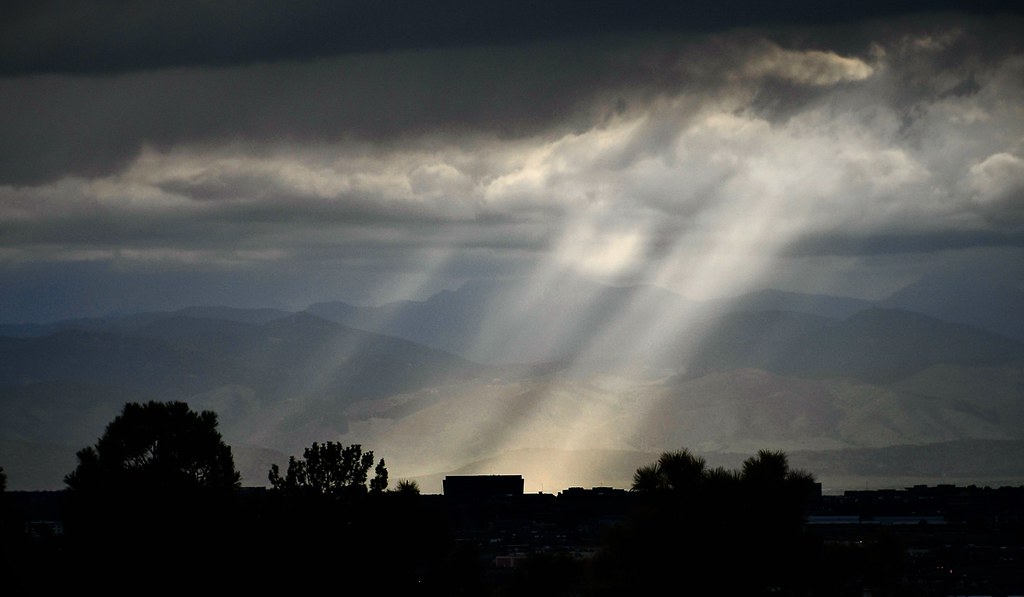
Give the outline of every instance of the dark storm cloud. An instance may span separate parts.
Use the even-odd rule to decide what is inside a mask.
[[[279,60],[303,60],[356,52],[525,42],[612,32],[667,31],[711,32],[734,27],[788,23],[833,23],[858,18],[886,17],[922,11],[959,10],[980,13],[1020,9],[1019,3],[994,0],[832,0],[798,0],[782,3],[753,0],[722,0],[696,3],[661,0],[546,0],[542,2],[515,0],[444,0],[433,2],[398,0],[388,2],[301,0],[260,2],[245,0],[118,1],[40,0],[11,0],[0,11],[0,74],[19,75],[46,73],[105,73],[183,66],[227,65]]]
[[[675,35],[599,36],[521,46],[495,46],[364,54],[298,63],[279,62],[220,68],[179,68],[98,76],[0,77],[0,184],[36,184],[68,175],[90,177],[108,175],[125,167],[145,147],[166,149],[184,145],[225,144],[333,143],[353,139],[409,145],[425,135],[494,135],[507,138],[583,132],[626,110],[641,109],[657,98],[688,94],[697,110],[701,101],[716,101],[751,80],[749,107],[772,121],[785,120],[816,101],[866,103],[856,90],[830,88],[835,81],[815,81],[816,68],[834,69],[828,60],[804,57],[801,75],[780,67],[786,52],[808,50],[829,51],[829,44],[845,38],[855,57],[868,58],[873,40],[898,52],[908,31],[927,37],[932,21],[916,18],[866,31],[856,25],[828,27],[828,34],[793,26],[770,33],[789,45],[774,45],[766,31],[680,38]],[[952,23],[967,33],[926,55],[908,48],[897,58],[898,80],[887,74],[889,85],[870,89],[902,112],[911,126],[915,107],[923,97],[970,92],[972,77],[1022,44],[1011,25],[948,16],[934,22],[935,30],[947,31]]]
[[[423,288],[454,287],[462,278],[509,274],[544,280],[564,270],[607,279],[631,279],[710,296],[744,290],[782,262],[832,264],[914,255],[919,263],[985,247],[1001,253],[1021,245],[1024,222],[1024,123],[1018,110],[1024,87],[1021,18],[944,12],[891,17],[905,11],[956,7],[939,3],[858,3],[785,5],[812,9],[801,19],[776,20],[757,9],[734,20],[702,13],[683,24],[680,7],[658,24],[641,16],[606,17],[626,5],[600,4],[578,19],[497,28],[490,13],[464,11],[458,24],[440,25],[454,4],[379,4],[407,11],[405,21],[372,3],[358,18],[374,20],[387,35],[318,38],[305,21],[263,2],[264,17],[230,21],[231,4],[117,5],[127,19],[110,26],[117,11],[102,3],[70,8],[66,19],[25,7],[15,19],[19,48],[50,38],[46,51],[2,53],[7,75],[0,79],[0,281],[44,287],[47,274],[60,278],[73,303],[76,280],[92,280],[109,305],[119,275],[167,289],[160,272],[174,273],[183,290],[158,296],[189,303],[221,274],[231,285],[301,306],[311,288],[321,300],[355,295],[388,299],[423,295]],[[556,2],[529,8],[517,3],[487,5],[498,12],[540,15],[567,5]],[[319,13],[324,30],[341,30],[335,15],[356,5],[340,3]],[[858,7],[881,19],[840,22]],[[101,47],[124,49],[129,42],[139,51],[99,56]],[[799,267],[777,278],[800,282]],[[275,21],[280,38],[269,38],[267,21]],[[77,44],[82,49],[74,65],[67,48]],[[24,311],[34,301],[11,298]],[[725,3],[734,12],[746,3]]]
[[[352,138],[406,141],[420,134],[442,131],[447,134],[478,133],[511,136],[584,130],[631,103],[680,85],[679,75],[657,73],[658,64],[638,64],[635,57],[614,55],[619,45],[606,40],[525,48],[496,48],[373,55],[297,64],[270,64],[231,69],[171,70],[106,77],[48,77],[0,79],[0,183],[33,184],[64,175],[99,176],[119,170],[146,145],[162,149],[180,144],[239,142],[274,142],[327,143]]]
[[[32,183],[65,174],[91,176],[113,172],[136,155],[143,145],[163,148],[185,143],[262,142],[332,142],[352,137],[376,140],[410,137],[442,129],[447,133],[487,131],[502,135],[530,134],[553,124],[560,130],[590,126],[592,116],[576,114],[580,103],[601,88],[626,92],[638,73],[607,63],[607,58],[586,44],[517,51],[509,48],[372,55],[299,64],[271,64],[232,69],[172,70],[94,78],[54,77],[0,79],[0,181],[17,184]]]

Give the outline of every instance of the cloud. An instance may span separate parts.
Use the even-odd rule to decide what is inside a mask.
[[[817,50],[799,51],[787,50],[774,45],[769,45],[753,59],[746,62],[740,73],[745,77],[775,77],[798,84],[816,86],[832,85],[846,81],[859,81],[868,78],[873,72],[872,67],[859,59],[840,56],[836,53]]]
[[[706,222],[733,216],[714,214],[737,197],[786,196],[782,210],[796,226],[822,230],[841,225],[847,228],[928,224],[936,220],[920,217],[930,209],[920,197],[933,175],[934,154],[908,146],[900,136],[899,116],[883,103],[875,105],[877,115],[866,121],[859,114],[812,102],[784,123],[773,123],[742,107],[758,77],[779,74],[813,86],[870,80],[872,69],[861,61],[826,53],[789,51],[761,39],[733,51],[745,59],[722,78],[729,82],[716,91],[696,95],[686,86],[595,123],[579,132],[554,127],[515,137],[437,129],[383,143],[376,138],[323,140],[313,143],[279,142],[257,133],[252,141],[214,144],[197,131],[191,140],[164,150],[158,144],[142,150],[118,173],[96,178],[62,178],[55,184],[16,188],[12,205],[53,203],[53,211],[69,218],[68,206],[99,206],[131,217],[199,221],[231,227],[231,220],[332,226],[360,222],[481,222],[494,215],[516,219],[538,214],[569,216],[579,209],[604,210],[619,217],[654,210],[671,219],[702,217]],[[926,106],[917,122],[922,124],[948,108],[947,99]],[[976,124],[964,120],[963,129],[970,132]],[[932,129],[918,124],[923,135]]]
[[[630,33],[658,31],[711,32],[733,28],[784,23],[839,23],[851,20],[950,10],[972,13],[1021,12],[1018,3],[1004,1],[890,0],[883,2],[829,2],[798,0],[782,4],[740,0],[680,4],[665,0],[598,0],[587,3],[585,10],[572,0],[556,0],[526,4],[503,0],[482,3],[469,0],[444,0],[428,3],[413,0],[328,2],[323,0],[254,3],[243,0],[181,0],[172,4],[150,0],[81,3],[74,0],[9,0],[0,11],[0,75],[23,75],[45,73],[109,73],[162,68],[235,65],[279,61],[301,61],[361,52],[524,43],[608,33]]]
[[[85,76],[47,75],[0,78],[0,259],[16,268],[39,262],[111,262],[122,268],[279,272],[290,267],[328,272],[331,279],[365,280],[372,271],[381,287],[412,288],[383,278],[436,276],[445,286],[478,275],[573,271],[612,280],[656,282],[681,291],[730,292],[770,274],[775,263],[836,256],[863,258],[1021,245],[1021,151],[1024,54],[1008,16],[998,22],[963,18],[829,27],[832,35],[801,27],[692,34],[601,35],[517,45],[438,48],[344,55],[301,62],[257,62]]]
[[[975,193],[971,196],[978,206],[995,225],[1014,229],[1024,223],[1024,159],[1004,152],[991,155],[976,165],[971,166],[968,184]]]
[[[415,143],[424,136],[439,134],[456,137],[455,143],[464,144],[466,135],[530,136],[546,131],[584,130],[611,109],[596,96],[625,91],[638,76],[629,64],[614,64],[590,42],[524,49],[503,47],[362,55],[300,63],[261,64],[227,69],[206,68],[132,73],[107,77],[50,76],[0,79],[0,180],[16,184],[33,184],[63,175],[104,176],[125,168],[146,146],[161,150],[194,145],[306,145],[338,143],[350,139],[400,144]]]
[[[975,49],[985,35],[1003,40],[1003,48],[1013,46],[1005,30],[969,31],[972,21],[956,20],[960,44],[944,52],[904,49],[906,34],[885,40],[892,56],[880,74],[874,56],[841,54],[825,47],[785,47],[759,33],[729,32],[706,37],[669,34],[587,37],[518,46],[496,45],[349,55],[298,62],[253,63],[227,67],[175,68],[100,76],[51,75],[0,79],[0,183],[30,186],[65,176],[102,177],[124,169],[147,148],[163,151],[184,147],[239,147],[242,151],[283,146],[335,145],[351,141],[403,146],[449,144],[465,146],[476,138],[558,138],[568,133],[582,133],[625,113],[643,113],[669,105],[667,118],[677,121],[680,113],[696,114],[711,105],[720,110],[758,109],[767,119],[787,118],[818,102],[856,101],[872,105],[883,99],[899,110],[911,110],[921,98],[949,90],[921,88],[917,81],[953,78],[944,63],[978,66],[947,85],[980,78],[1007,57]],[[893,83],[871,87],[881,98],[866,98],[851,89],[876,79]],[[865,53],[873,37],[861,35],[861,51]],[[943,30],[928,26],[929,35],[939,36]],[[977,109],[960,117],[980,117]]]

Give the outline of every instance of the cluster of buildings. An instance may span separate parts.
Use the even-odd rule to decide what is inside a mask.
[[[988,487],[940,485],[887,490],[848,491],[841,495],[817,495],[806,513],[805,531],[825,546],[850,552],[893,549],[901,553],[901,582],[925,591],[932,587],[950,587],[973,594],[1024,594],[1024,487]],[[557,493],[524,493],[524,477],[517,475],[446,476],[442,494],[418,495],[427,512],[442,513],[454,540],[473,546],[483,566],[493,570],[515,569],[534,554],[546,554],[586,560],[593,557],[605,543],[607,530],[628,520],[639,496],[634,492],[610,487],[570,488]],[[26,534],[35,541],[62,534],[60,492],[10,492],[5,496],[24,521]]]
[[[920,485],[903,489],[848,491],[840,495],[817,495],[806,512],[805,531],[827,549],[839,550],[854,560],[898,552],[900,560],[888,582],[922,594],[949,591],[981,595],[1011,595],[1024,593],[1024,487],[930,486]],[[608,487],[570,488],[556,494],[524,494],[522,477],[514,475],[446,477],[442,495],[422,497],[444,503],[457,538],[477,545],[484,560],[496,569],[517,567],[532,554],[561,554],[576,558],[591,558],[602,545],[608,528],[627,520],[638,496],[633,492]],[[864,575],[864,594],[871,594],[872,582],[882,582]]]

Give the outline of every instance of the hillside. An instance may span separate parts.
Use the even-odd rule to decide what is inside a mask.
[[[963,269],[959,270],[934,272],[893,293],[880,302],[879,306],[913,311],[948,321],[973,325],[1001,335],[1024,340],[1024,287],[1019,276],[1015,280],[993,275],[989,272]]]
[[[617,288],[565,279],[538,290],[480,281],[421,301],[406,301],[375,307],[320,303],[301,313],[206,307],[55,324],[48,334],[0,338],[0,441],[0,461],[26,458],[47,469],[28,476],[58,484],[74,451],[93,442],[126,401],[186,399],[193,408],[217,411],[224,439],[248,453],[290,456],[316,440],[360,443],[385,456],[395,477],[425,478],[485,461],[530,463],[534,450],[600,454],[586,463],[594,479],[609,479],[636,455],[686,447],[712,454],[741,454],[767,448],[812,453],[973,440],[1016,441],[1024,438],[1024,343],[979,328],[897,309],[867,308],[862,300],[766,291],[701,305],[651,287]],[[438,348],[437,344],[488,358],[486,367]],[[433,346],[353,327],[357,324],[420,338]],[[265,458],[248,468],[255,484],[263,484]],[[43,446],[37,459],[25,445]],[[550,460],[551,472],[570,465]],[[14,475],[25,463],[4,465]],[[328,321],[314,312],[350,322]]]
[[[823,327],[806,336],[778,356],[770,369],[783,373],[821,377],[850,375],[880,381],[892,381],[937,364],[954,363],[969,365],[1005,364],[1024,358],[1024,343],[967,325],[951,323],[906,311],[876,308],[860,312],[835,325]]]
[[[355,330],[303,313],[260,324],[172,315],[147,321],[132,334],[68,330],[42,337],[0,339],[0,439],[60,447],[66,456],[93,442],[126,401],[184,400],[196,408],[217,411],[225,438],[238,446],[257,446],[294,453],[313,441],[336,438],[347,431],[346,404],[464,381],[481,373],[483,368],[451,355],[406,341]],[[49,471],[50,476],[59,480],[65,472]]]
[[[341,303],[314,304],[309,307],[309,312],[357,328],[403,338],[459,355],[476,362],[495,364],[534,363],[567,359],[587,351],[592,358],[621,358],[628,350],[630,333],[650,328],[660,313],[684,311],[692,307],[692,303],[668,291],[654,287],[612,287],[570,278],[549,281],[543,288],[524,287],[515,282],[487,281],[468,282],[455,291],[442,291],[425,301],[402,301],[377,307],[355,307]]]

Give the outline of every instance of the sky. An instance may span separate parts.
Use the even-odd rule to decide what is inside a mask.
[[[898,1],[685,2],[379,1],[14,1],[0,7],[0,321],[27,322],[204,304],[298,308],[326,299],[368,304],[425,296],[475,278],[510,278],[544,288],[569,275],[617,285],[652,284],[701,300],[765,287],[876,299],[937,270],[970,268],[1019,282],[1024,252],[1024,10],[1010,2]]]

